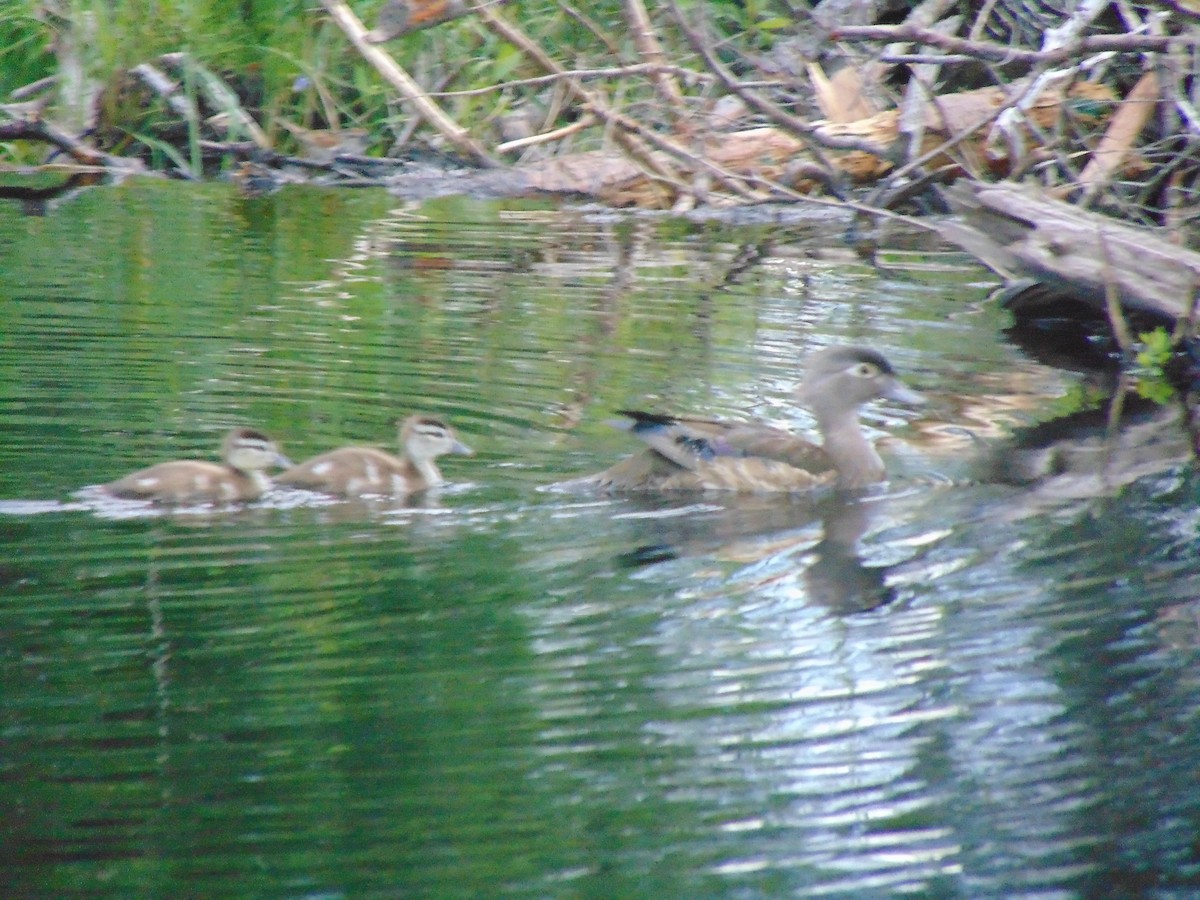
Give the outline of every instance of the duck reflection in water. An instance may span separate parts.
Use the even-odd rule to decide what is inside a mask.
[[[648,511],[629,517],[654,529],[656,539],[618,557],[618,564],[630,568],[697,556],[733,558],[755,567],[772,559],[810,559],[800,575],[808,602],[838,615],[874,610],[895,600],[895,591],[887,582],[888,567],[865,566],[858,546],[884,502],[883,498],[840,492],[813,503],[782,496],[738,497],[725,507],[706,511],[691,507],[660,516]],[[811,526],[820,522],[820,537],[813,544]]]
[[[705,498],[730,497],[715,523],[712,515],[662,511],[642,515],[660,530],[655,540],[619,558],[626,565],[639,565],[690,555],[730,552],[730,543],[752,538],[757,559],[796,551],[796,529],[821,521],[823,537],[807,551],[815,557],[803,574],[810,601],[843,613],[876,608],[893,599],[883,571],[862,565],[857,546],[877,505],[861,493],[886,479],[885,465],[859,423],[859,408],[879,398],[909,405],[922,405],[925,398],[903,385],[888,358],[870,347],[834,345],[811,356],[797,396],[812,412],[823,440],[820,446],[779,428],[748,422],[727,422],[632,411],[622,412],[630,422],[618,426],[644,441],[646,449],[597,474],[557,484],[556,490],[597,490],[628,495],[631,503],[692,492]]]
[[[1011,502],[1008,514],[1032,514],[1051,504],[1111,495],[1124,485],[1195,460],[1200,453],[1200,421],[1195,404],[1172,402],[1164,405],[1119,389],[1102,405],[1068,414],[1014,432],[1012,437],[982,456],[978,465],[980,481],[1020,487],[1023,491]]]

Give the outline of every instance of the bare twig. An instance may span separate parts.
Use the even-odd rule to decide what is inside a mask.
[[[625,14],[634,42],[642,59],[649,64],[660,66],[666,64],[666,57],[659,42],[652,23],[642,0],[624,0]],[[679,86],[672,77],[660,71],[654,71],[650,77],[660,95],[675,111],[681,121],[686,121],[687,108]]]
[[[472,138],[467,130],[456,123],[422,90],[419,84],[382,49],[366,40],[367,32],[358,18],[342,0],[321,0],[323,6],[351,41],[360,54],[409,102],[420,116],[446,138],[455,147],[485,167],[497,167],[502,165],[480,144]]]
[[[9,95],[13,101],[21,101],[33,98],[44,93],[57,86],[58,76],[52,75],[37,80],[15,89]]]
[[[879,57],[880,62],[891,64],[899,64],[922,65],[928,64],[941,65],[971,63],[978,63],[977,58],[959,54],[938,55],[934,54],[893,54],[886,52]]]
[[[477,88],[451,91],[436,90],[427,92],[430,97],[465,97],[486,95],[509,89],[557,83],[567,80],[587,81],[593,79],[620,79],[632,76],[661,74],[675,76],[689,85],[711,83],[717,80],[712,74],[700,73],[677,65],[640,63],[623,66],[600,68],[564,70],[549,74],[504,82]],[[747,86],[778,86],[782,82],[749,82]]]
[[[859,150],[878,156],[879,146],[857,138],[839,137],[821,134],[819,128],[787,112],[739,83],[736,77],[715,56],[698,31],[691,27],[675,0],[671,0],[670,6],[677,23],[692,47],[701,57],[705,64],[727,89],[741,98],[750,106],[789,132],[798,136],[808,145],[816,160],[832,172],[834,167],[818,148],[822,147],[850,150]]]
[[[888,180],[893,183],[919,169],[932,160],[943,155],[949,155],[951,151],[986,127],[990,127],[995,121],[1009,110],[1016,108],[1022,104],[1034,89],[1037,83],[1037,79],[1029,79],[1021,91],[1000,107],[977,123],[957,134],[952,135],[940,144],[934,147],[892,172]]]
[[[922,0],[905,18],[901,25],[912,28],[931,28],[938,29],[938,23],[946,21],[942,17],[956,5],[952,0]],[[879,60],[865,67],[865,79],[873,84],[879,84],[886,75],[887,70],[891,63],[884,58],[907,49],[906,41],[886,45]]]
[[[199,87],[213,106],[223,112],[247,134],[260,148],[267,149],[271,147],[270,140],[255,120],[245,111],[236,95],[223,80],[185,53],[169,53],[160,57],[165,64],[181,67],[190,65],[199,76]]]
[[[613,57],[620,59],[622,55],[622,50],[600,26],[584,13],[563,0],[559,0],[558,6],[566,14],[578,22],[604,44],[606,49]]]
[[[598,94],[587,89],[520,29],[492,11],[483,8],[479,14],[481,20],[497,35],[520,50],[536,62],[544,71],[565,77],[564,83],[569,91],[599,118],[607,124],[615,126],[619,124],[618,120],[628,118],[611,110]],[[663,178],[674,180],[677,176],[657,161],[645,146],[633,133],[637,128],[622,126],[614,130],[614,137],[630,155],[649,171]]]
[[[593,115],[587,113],[575,123],[550,131],[513,140],[497,145],[495,149],[498,153],[514,152],[535,145],[561,140],[595,125],[597,121]]]
[[[1196,38],[1117,34],[1104,34],[1087,36],[1060,48],[1045,51],[1024,49],[992,42],[974,41],[942,34],[930,29],[902,25],[892,26],[848,26],[837,29],[833,38],[847,41],[906,41],[929,45],[949,52],[997,62],[1014,62],[1058,64],[1087,55],[1104,52],[1163,52],[1169,49],[1172,41],[1195,42]]]
[[[1153,67],[1149,67],[1130,91],[1110,121],[1103,137],[1092,152],[1090,159],[1080,174],[1078,181],[1085,189],[1084,198],[1086,203],[1106,184],[1132,153],[1135,140],[1149,119],[1159,95],[1159,80]]]
[[[186,121],[195,123],[199,121],[199,112],[191,101],[180,93],[176,82],[156,67],[145,62],[132,68],[130,72],[138,77],[167,103],[175,114]]]
[[[564,82],[568,90],[591,112],[611,129],[614,138],[626,152],[654,178],[677,187],[684,184],[684,180],[666,164],[665,160],[651,152],[650,145],[667,155],[685,163],[688,167],[705,169],[723,186],[738,196],[749,197],[753,194],[735,175],[692,153],[668,137],[645,128],[628,116],[611,108],[598,93],[588,90],[577,80],[567,77]],[[546,71],[566,75],[565,69],[522,31],[488,8],[479,10],[479,16],[492,31],[522,51]]]
[[[1189,288],[1187,292],[1192,298],[1186,315],[1179,317],[1173,330],[1171,342],[1173,347],[1179,347],[1184,341],[1193,337],[1196,333],[1197,318],[1200,313],[1200,292],[1197,288],[1197,280],[1196,273],[1192,272],[1189,279]]]
[[[85,166],[103,166],[107,169],[114,170],[130,171],[143,169],[140,161],[127,159],[106,154],[86,144],[78,138],[58,129],[41,119],[19,120],[0,123],[0,140],[33,140],[51,144],[66,153],[77,162]]]
[[[1174,12],[1193,21],[1200,22],[1200,10],[1190,7],[1188,0],[1161,0],[1165,5],[1170,7]]]
[[[1102,274],[1104,285],[1105,310],[1111,329],[1122,354],[1128,355],[1133,347],[1133,339],[1120,304],[1120,291],[1114,271],[1108,240],[1103,228],[1097,227],[1097,234],[1102,266]]]
[[[1114,485],[1109,477],[1112,473],[1115,456],[1120,444],[1120,425],[1125,409],[1126,399],[1130,394],[1133,384],[1129,373],[1122,370],[1109,403],[1106,418],[1106,432],[1103,447],[1103,456],[1099,474],[1103,477],[1105,485],[1110,488]]]

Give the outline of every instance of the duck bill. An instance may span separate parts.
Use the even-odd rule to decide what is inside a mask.
[[[475,456],[475,451],[470,447],[461,442],[456,440],[451,449],[451,453],[459,455],[471,456]]]
[[[913,406],[919,406],[923,405],[927,402],[925,396],[907,387],[899,381],[895,381],[889,387],[887,391],[881,395],[885,398],[900,403]]]
[[[294,464],[292,460],[282,453],[277,453],[274,462],[277,467],[286,469],[287,468],[291,468]]]

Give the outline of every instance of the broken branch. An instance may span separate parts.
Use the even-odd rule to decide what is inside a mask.
[[[323,6],[359,52],[413,107],[418,115],[438,131],[458,149],[484,167],[498,167],[503,165],[493,157],[460,126],[429,98],[417,82],[384,51],[367,40],[367,31],[358,18],[342,0],[321,0]]]
[[[1060,63],[1086,55],[1104,52],[1164,52],[1169,49],[1172,40],[1195,43],[1194,39],[1130,34],[1102,34],[1088,36],[1074,41],[1068,45],[1052,50],[1031,50],[991,42],[970,40],[940,33],[934,30],[906,25],[890,26],[847,26],[837,29],[832,36],[834,40],[861,41],[913,42],[935,47],[948,52],[996,62]]]

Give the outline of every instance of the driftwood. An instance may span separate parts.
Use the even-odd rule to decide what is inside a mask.
[[[889,110],[856,122],[815,122],[804,136],[782,127],[763,127],[720,134],[699,147],[706,161],[778,195],[809,193],[817,187],[835,188],[838,179],[857,184],[871,183],[895,167],[896,149],[903,140],[899,111]],[[947,142],[959,146],[954,158],[971,160],[970,168],[1004,171],[1012,165],[1006,147],[988,148],[988,123],[1023,94],[1020,84],[1009,89],[990,88],[942,96],[928,103],[922,146],[937,167],[951,162]],[[664,206],[662,185],[651,183],[644,167],[619,154],[591,150],[521,167],[521,171],[532,189],[589,195],[616,206]],[[1063,103],[1078,99],[1112,100],[1111,91],[1102,85],[1080,82],[1065,93],[1061,88],[1042,92],[1026,111],[1027,120],[1043,128],[1062,114]],[[820,157],[812,156],[813,137],[827,149]],[[844,146],[863,149],[836,152],[839,142]]]
[[[961,218],[940,223],[941,236],[965,249],[1008,280],[1028,278],[1056,287],[1105,313],[1111,313],[1110,302],[1114,295],[1123,307],[1175,323],[1190,316],[1200,281],[1200,254],[1170,242],[1151,229],[1125,224],[1056,199],[1029,185],[960,183],[945,191],[951,207]]]

